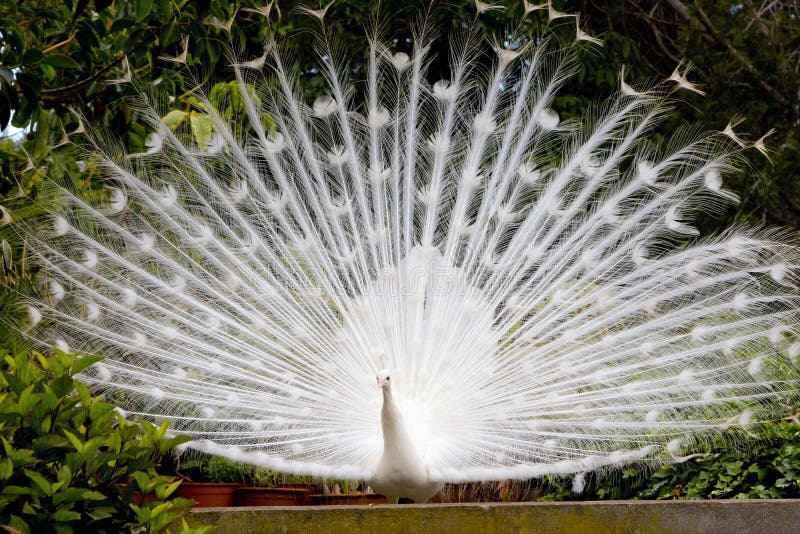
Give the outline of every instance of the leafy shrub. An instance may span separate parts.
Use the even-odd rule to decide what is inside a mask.
[[[188,510],[194,502],[186,499],[169,499],[181,482],[155,472],[161,458],[174,447],[187,440],[183,437],[165,438],[166,424],[156,427],[144,421],[129,422],[110,404],[98,397],[93,397],[85,386],[75,380],[73,376],[101,358],[89,356],[79,358],[60,352],[51,357],[23,352],[12,356],[3,350],[0,368],[0,522],[24,533],[40,532],[164,532]]]
[[[761,431],[760,439],[739,435],[744,431],[730,430],[714,439],[708,453],[696,451],[699,455],[682,463],[666,465],[655,471],[642,467],[629,466],[620,470],[600,474],[590,473],[586,475],[584,491],[578,494],[572,492],[572,480],[554,477],[546,479],[546,494],[541,500],[553,501],[568,500],[645,499],[752,498],[800,498],[800,426],[796,415],[785,420],[766,424]]]
[[[719,447],[717,452],[695,458],[682,464],[668,465],[653,473],[646,488],[640,491],[637,497],[649,499],[656,498],[800,498],[800,426],[794,421],[782,421],[766,427],[764,439],[753,442],[748,451]]]

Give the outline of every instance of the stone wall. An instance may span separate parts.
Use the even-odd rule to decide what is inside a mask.
[[[658,501],[456,504],[298,507],[272,508],[215,508],[195,509],[190,516],[191,524],[214,524],[216,534],[317,533],[425,533],[450,532],[459,534],[529,532],[556,533],[694,533],[775,534],[800,532],[800,500],[722,500],[718,501]]]

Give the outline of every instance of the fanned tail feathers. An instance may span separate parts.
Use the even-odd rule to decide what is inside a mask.
[[[631,461],[680,459],[693,443],[731,425],[753,425],[797,385],[785,378],[800,354],[797,277],[800,257],[795,239],[780,232],[737,228],[711,239],[698,239],[691,218],[736,199],[722,179],[734,167],[739,148],[722,134],[686,134],[663,151],[648,145],[648,135],[668,110],[668,85],[623,90],[579,121],[561,122],[552,100],[576,68],[569,50],[555,53],[549,40],[509,49],[498,46],[488,73],[471,33],[451,57],[450,80],[429,80],[426,71],[431,55],[429,32],[421,32],[410,54],[394,53],[376,38],[370,47],[363,97],[330,55],[320,62],[329,93],[306,104],[279,46],[267,46],[263,71],[235,66],[241,101],[248,117],[243,126],[230,124],[213,102],[200,98],[214,133],[202,147],[183,128],[169,129],[158,110],[142,105],[154,128],[146,153],[135,157],[96,156],[108,185],[102,200],[89,201],[68,186],[48,185],[61,209],[22,229],[42,269],[42,299],[30,299],[26,335],[65,350],[106,355],[83,378],[134,414],[169,421],[173,429],[197,437],[189,446],[282,471],[352,479],[369,477],[381,452],[380,395],[373,378],[379,368],[393,369],[397,402],[437,481],[502,479],[581,472]]]

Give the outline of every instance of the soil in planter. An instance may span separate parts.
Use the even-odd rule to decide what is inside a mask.
[[[382,495],[376,494],[317,494],[311,496],[312,503],[316,505],[357,505],[380,504],[387,504],[386,498]]]
[[[178,489],[178,496],[198,501],[195,507],[230,507],[234,505],[234,497],[236,489],[241,485],[237,483],[208,483],[182,482]]]
[[[299,483],[281,483],[276,487],[283,488],[304,489],[308,490],[310,495],[323,493],[323,485],[318,483],[304,482]]]
[[[305,488],[273,488],[251,487],[241,487],[236,490],[235,501],[236,506],[302,506],[311,504],[310,491]]]

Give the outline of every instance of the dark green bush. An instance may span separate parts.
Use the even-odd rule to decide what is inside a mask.
[[[800,498],[800,427],[796,415],[785,420],[765,424],[760,431],[759,440],[741,430],[730,430],[716,437],[707,447],[707,451],[695,450],[698,455],[682,463],[670,464],[655,470],[641,466],[630,466],[610,472],[586,474],[586,489],[579,494],[572,493],[572,479],[550,478],[545,480],[545,495],[542,500],[673,499],[732,498]]]
[[[753,442],[747,450],[738,450],[734,447],[724,447],[724,442],[711,454],[697,457],[682,464],[668,465],[653,473],[646,488],[642,489],[636,497],[645,499],[688,498],[800,498],[800,426],[794,421],[786,420],[766,426],[764,439]]]
[[[75,375],[101,358],[90,356],[78,357],[60,352],[47,358],[40,354],[23,352],[12,355],[3,350],[0,354],[0,438],[2,449],[0,456],[0,525],[7,525],[22,532],[164,532],[190,508],[194,501],[183,499],[170,499],[180,483],[172,477],[159,475],[156,470],[162,457],[176,446],[187,440],[183,437],[166,437],[167,424],[156,427],[144,421],[128,422],[115,410],[114,406],[91,394],[85,386],[74,379]]]

